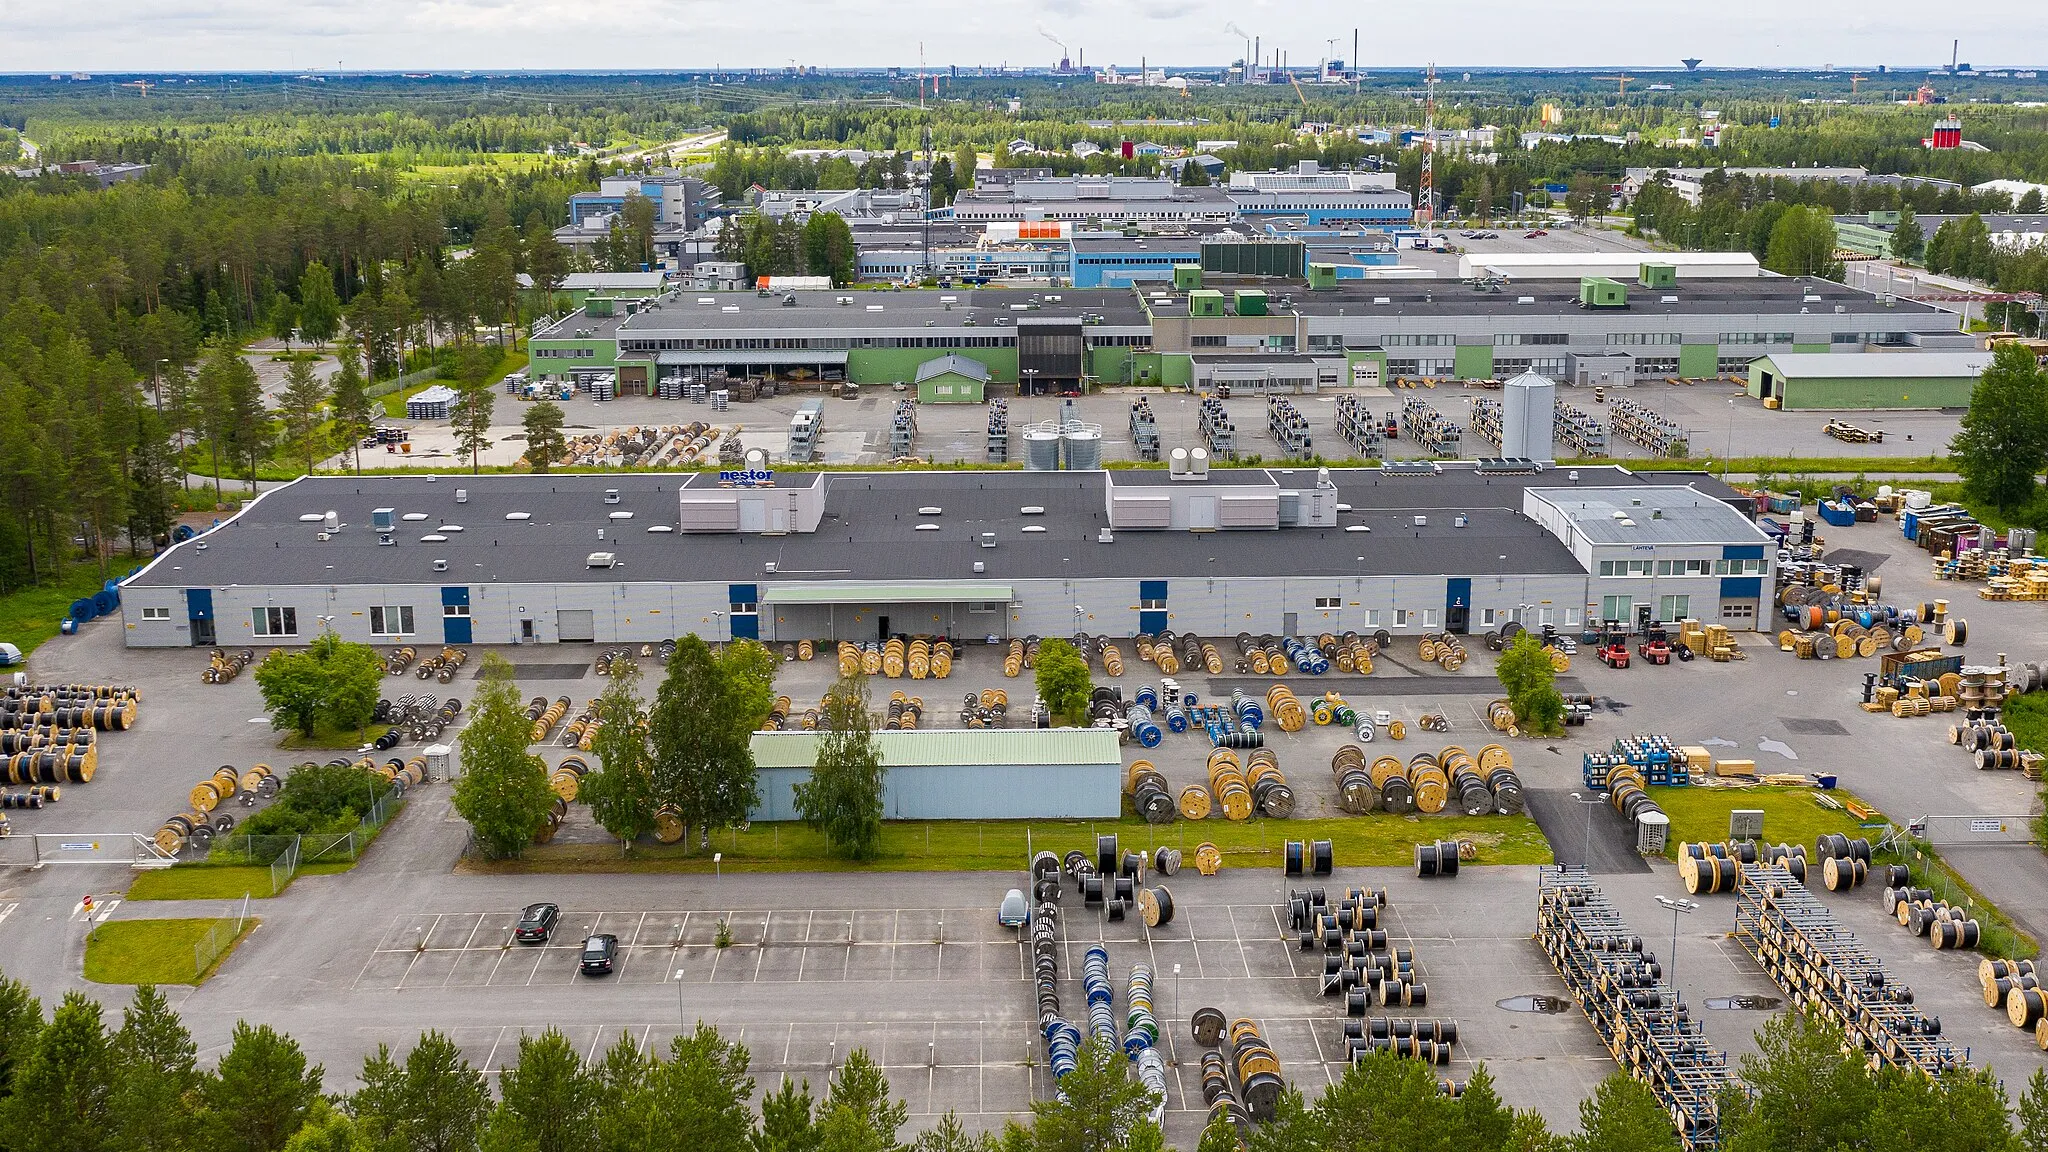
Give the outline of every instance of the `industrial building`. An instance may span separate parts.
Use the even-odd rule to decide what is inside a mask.
[[[310,477],[269,489],[227,522],[162,554],[122,585],[125,640],[132,647],[305,644],[327,629],[360,643],[627,643],[674,637],[855,640],[930,633],[975,642],[1006,636],[1191,632],[1203,635],[1487,631],[1512,620],[1578,630],[1589,618],[1631,621],[1696,617],[1746,627],[1764,623],[1774,550],[1724,486],[1701,474],[1634,473],[1618,468],[1504,471],[1450,464],[1363,469],[1215,469],[1185,455],[1164,470],[747,474],[748,488],[715,473],[663,474]]]
[[[1105,729],[978,729],[974,730],[880,731],[872,734],[885,769],[883,803],[885,818],[895,820],[1001,819],[1114,819],[1121,813],[1123,768],[1119,734]],[[801,818],[795,806],[794,786],[811,779],[820,736],[817,732],[755,733],[750,744],[758,771],[759,803],[749,816],[751,820],[793,821]]]
[[[1126,383],[1185,386],[1197,381],[1196,356],[1226,361],[1257,377],[1263,364],[1294,380],[1303,356],[1313,365],[1312,386],[1379,385],[1399,380],[1504,379],[1530,371],[1573,385],[1625,385],[1636,381],[1742,375],[1754,359],[1774,352],[1836,354],[1881,348],[1910,353],[1973,350],[1976,342],[1955,330],[1955,317],[1918,301],[1877,297],[1824,280],[1780,277],[1689,279],[1661,259],[1633,268],[1627,280],[1599,277],[1500,284],[1342,280],[1332,265],[1309,261],[1309,281],[1211,273],[1212,266],[1278,269],[1303,257],[1298,242],[1197,245],[1197,263],[1175,264],[1173,281],[1120,289],[974,289],[849,293],[669,293],[654,301],[593,301],[533,337],[532,371],[538,378],[616,374],[621,393],[647,392],[665,378],[752,377],[882,383],[912,382],[921,363],[951,352],[989,368],[989,394]],[[1056,329],[1063,335],[1059,350],[1027,364],[1019,359],[1019,338]]]
[[[1858,352],[1830,354],[1772,353],[1752,363],[1747,374],[1747,394],[1786,409],[1924,409],[1968,407],[1980,375],[1993,358],[1990,352],[1952,352],[1903,355],[1896,352]]]

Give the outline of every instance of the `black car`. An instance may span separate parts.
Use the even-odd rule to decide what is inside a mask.
[[[584,975],[603,975],[612,972],[617,949],[617,937],[611,934],[600,934],[587,937],[581,954],[580,967]]]
[[[525,908],[522,912],[514,934],[515,941],[544,943],[548,941],[559,918],[559,907],[552,903],[536,903]]]

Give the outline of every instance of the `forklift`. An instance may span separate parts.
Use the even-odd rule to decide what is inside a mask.
[[[1604,622],[1601,638],[1596,651],[1599,659],[1610,668],[1626,668],[1630,666],[1631,658],[1624,629],[1620,621],[1610,620]]]
[[[1667,630],[1661,621],[1653,622],[1644,630],[1637,646],[1637,653],[1647,663],[1653,665],[1667,665],[1671,662],[1673,653]]]

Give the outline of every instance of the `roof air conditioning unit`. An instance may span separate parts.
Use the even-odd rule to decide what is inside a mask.
[[[457,503],[466,503],[468,499],[468,493],[466,489],[457,489],[455,498]]]
[[[774,575],[778,569],[777,561],[766,561],[763,566],[765,574]]]
[[[441,572],[448,570],[448,562],[444,559],[437,559],[432,562],[432,568],[434,571]]]
[[[977,575],[985,573],[985,563],[981,561],[975,561],[972,565],[972,571]]]
[[[604,551],[590,553],[586,558],[586,568],[601,568],[608,569],[613,567],[617,561],[615,553]]]
[[[618,489],[614,488],[607,488],[604,493],[604,504],[616,504],[620,503],[622,498]]]

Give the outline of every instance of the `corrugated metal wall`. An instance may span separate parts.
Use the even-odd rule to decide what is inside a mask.
[[[1097,765],[1015,765],[888,768],[884,804],[887,819],[1027,819],[1080,818],[1113,819],[1121,814],[1121,763]],[[749,815],[755,821],[796,820],[794,786],[809,777],[809,768],[762,769],[759,774],[760,805]]]

